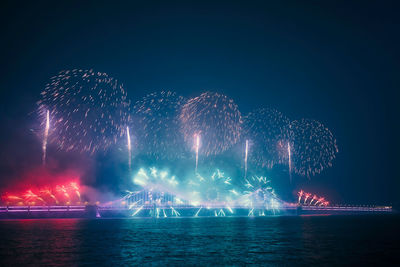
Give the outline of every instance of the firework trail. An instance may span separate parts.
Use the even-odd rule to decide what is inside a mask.
[[[128,163],[129,169],[131,172],[131,162],[132,158],[131,145],[131,141],[129,127],[126,127],[127,140],[128,156]]]
[[[245,165],[245,176],[244,176],[246,179],[247,175],[247,170],[248,154],[249,142],[250,141],[246,140],[245,145],[245,161],[244,159]]]
[[[11,195],[10,195],[6,197],[7,199],[12,201],[21,200],[23,201],[24,199],[20,197]]]
[[[298,193],[298,202],[299,204],[304,193],[303,189],[302,191],[301,189]]]
[[[313,195],[312,199],[311,199],[309,204],[312,205],[312,204],[316,199],[317,201],[317,196],[315,195]]]
[[[289,141],[288,144],[288,162],[289,170],[290,182],[292,182],[292,170],[291,155],[291,149]]]
[[[305,193],[305,195],[304,202],[302,203],[306,204],[308,199],[311,195],[310,193]]]
[[[325,198],[324,197],[320,197],[315,203],[315,205],[319,205],[317,204],[321,205],[325,200]]]
[[[92,154],[99,150],[105,150],[110,146],[118,141],[125,133],[125,126],[130,124],[130,102],[127,100],[126,93],[122,85],[115,79],[109,76],[105,73],[95,72],[92,70],[74,70],[61,71],[58,75],[51,78],[41,95],[41,100],[37,102],[39,115],[46,123],[47,109],[52,120],[52,127],[51,134],[48,135],[48,142],[57,144],[59,148],[68,151],[88,152]]]
[[[49,114],[49,110],[46,110],[46,118],[45,129],[44,133],[42,149],[43,153],[42,158],[42,164],[45,165],[46,159],[46,155],[47,145],[49,130],[50,124],[49,119],[50,121]]]
[[[182,108],[180,114],[181,131],[184,135],[184,139],[189,148],[192,146],[193,138],[194,134],[201,134],[202,149],[201,152],[206,156],[219,154],[227,150],[239,141],[241,130],[241,114],[236,104],[230,99],[227,96],[216,93],[206,92],[197,97],[190,99]]]
[[[195,162],[196,160],[195,165],[195,172],[197,172],[198,166],[198,158],[199,154],[200,140],[200,136],[201,135],[197,134],[195,136],[195,152],[196,154],[195,159],[196,157]]]

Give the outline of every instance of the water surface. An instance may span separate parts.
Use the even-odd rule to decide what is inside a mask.
[[[166,265],[244,265],[250,264],[287,266],[300,265],[356,265],[363,264],[384,265],[400,263],[400,251],[399,247],[400,235],[400,217],[395,215],[384,215],[374,216],[365,215],[361,216],[303,216],[239,218],[167,218],[101,219],[97,220],[73,219],[0,220],[0,266],[54,265],[65,266],[96,265],[121,266],[141,264]]]

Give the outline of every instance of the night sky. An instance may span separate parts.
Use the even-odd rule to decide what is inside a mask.
[[[107,73],[123,82],[130,98],[135,102],[148,93],[161,90],[173,90],[187,97],[192,97],[208,90],[224,93],[234,99],[243,113],[262,107],[275,107],[293,119],[308,118],[319,120],[331,130],[336,137],[339,149],[334,165],[309,181],[305,178],[296,177],[304,187],[317,190],[336,202],[360,204],[398,204],[400,189],[398,170],[398,135],[399,113],[397,91],[400,84],[400,25],[399,8],[394,1],[358,1],[354,3],[347,1],[275,1],[270,3],[245,1],[237,2],[200,1],[196,4],[187,2],[113,1],[82,1],[65,3],[33,1],[26,3],[1,3],[1,34],[0,117],[2,128],[0,135],[0,188],[15,180],[18,171],[40,161],[41,144],[30,132],[34,118],[30,113],[34,111],[41,92],[50,77],[65,69],[92,69]]]

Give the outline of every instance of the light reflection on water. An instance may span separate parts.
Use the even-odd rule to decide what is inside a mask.
[[[390,260],[399,260],[397,245],[400,237],[396,227],[400,221],[398,216],[379,216],[277,217],[235,218],[177,218],[155,219],[150,218],[85,220],[79,219],[57,219],[0,221],[0,265],[25,265],[29,264],[60,265],[132,265],[136,264],[209,265],[240,265],[253,264],[288,265],[311,264],[359,264],[360,262],[381,264]]]

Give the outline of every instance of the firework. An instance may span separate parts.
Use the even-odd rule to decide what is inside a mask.
[[[115,144],[125,132],[125,126],[130,122],[129,107],[129,102],[126,98],[126,93],[122,85],[115,79],[104,73],[95,72],[92,70],[68,70],[62,71],[56,76],[51,78],[44,91],[41,93],[42,97],[38,104],[39,115],[43,117],[49,115],[52,120],[52,130],[48,137],[49,143],[57,144],[60,148],[69,151],[76,151],[93,153],[101,149],[105,151],[111,144]],[[47,120],[44,118],[43,122],[47,124]]]
[[[157,168],[153,167],[147,170],[143,168],[139,169],[139,170],[136,174],[133,179],[133,183],[150,192],[151,192],[149,198],[156,201],[158,200],[161,201],[162,199],[167,201],[168,195],[179,195],[179,191],[178,187],[179,183],[175,175],[170,175],[167,171],[163,170],[158,170]]]
[[[202,207],[200,207],[195,214],[195,217],[198,217],[199,214],[202,209]]]
[[[238,201],[240,204],[250,208],[251,209],[249,213],[254,215],[254,211],[259,211],[260,214],[264,214],[264,210],[275,210],[279,209],[280,205],[280,201],[271,185],[271,181],[263,176],[254,176],[245,179],[244,185],[245,189],[241,195]]]
[[[129,191],[120,201],[128,200],[130,202],[129,209],[135,209],[135,210],[132,216],[134,216],[143,209],[143,205],[155,205],[155,210],[151,211],[152,216],[159,217],[161,213],[164,217],[168,217],[165,208],[171,209],[171,215],[179,216],[179,212],[173,209],[173,204],[180,204],[185,203],[179,199],[180,193],[178,186],[179,184],[175,176],[171,176],[167,171],[161,170],[153,167],[148,169],[141,168],[135,175],[133,179],[134,184],[141,187],[143,190],[133,192]]]
[[[304,191],[302,190],[301,189],[298,193],[298,202],[299,204],[301,200],[303,195],[304,195]]]
[[[308,199],[311,195],[310,193],[305,193],[304,202],[304,204],[306,204]]]
[[[243,118],[243,134],[246,139],[251,140],[252,148],[252,153],[249,160],[258,166],[272,168],[275,164],[284,163],[287,158],[287,150],[283,149],[283,146],[290,137],[290,132],[288,131],[290,122],[289,119],[280,112],[271,108],[263,108],[253,111]],[[280,152],[284,150],[284,153]]]
[[[293,135],[293,144],[292,148],[293,152],[293,164],[295,172],[301,175],[309,177],[319,173],[326,168],[332,166],[332,162],[336,156],[338,149],[335,138],[334,138],[332,133],[322,124],[318,121],[306,119],[291,122],[291,128]]]
[[[5,195],[5,200],[12,202],[18,202],[19,204],[32,205],[36,204],[38,201],[46,205],[55,204],[70,204],[71,198],[71,194],[75,194],[79,203],[81,200],[80,187],[77,182],[70,182],[63,185],[58,185],[54,188],[47,186],[36,190],[34,189],[28,189],[22,194]],[[66,200],[63,203],[62,199]],[[58,194],[58,197],[55,195]]]
[[[309,204],[312,205],[314,201],[318,200],[317,199],[317,196],[315,195],[313,195],[312,199],[311,199]]]
[[[69,194],[65,185],[57,185],[56,187],[56,191],[66,200],[66,204],[69,204],[70,202],[70,194]]]
[[[135,103],[134,108],[134,116],[133,121],[135,128],[135,135],[138,140],[138,150],[143,154],[149,155],[156,159],[174,159],[182,157],[186,151],[181,132],[179,130],[179,113],[185,99],[173,92],[167,91],[162,91],[150,94],[146,96],[141,100]]]
[[[324,203],[325,199],[324,197],[320,197],[315,203],[315,205],[322,205],[320,204]]]
[[[310,198],[312,194],[310,193],[305,192],[302,190],[301,190],[297,193],[298,197],[298,203],[302,205],[311,206],[328,206],[329,204],[329,202],[324,199],[326,198],[322,197],[316,197],[318,196],[314,194],[312,198]],[[301,204],[302,198],[303,200],[303,202]],[[303,197],[303,195],[304,196],[304,200]],[[308,201],[309,200],[311,201]]]
[[[134,211],[131,216],[133,217],[139,213],[143,208],[144,206],[143,205],[141,206]]]
[[[8,195],[4,198],[8,201],[12,201],[10,202],[17,201],[24,201],[24,199],[18,196],[10,195]]]
[[[54,200],[55,204],[58,204],[59,203],[57,199],[50,189],[44,189],[40,190],[41,195],[45,196],[49,196],[50,198]]]
[[[31,191],[33,190],[27,190],[25,194],[23,195],[25,200],[25,202],[30,203],[35,203],[36,200],[38,200],[42,202],[43,203],[45,203],[45,201],[40,197],[36,194]]]
[[[81,196],[78,184],[75,182],[71,182],[69,185],[73,191],[74,191],[78,198],[80,202],[81,199]]]
[[[211,206],[217,203],[219,204],[224,203],[229,203],[237,197],[238,193],[232,184],[232,179],[223,172],[218,169],[209,176],[205,176],[200,174],[201,173],[196,173],[195,176],[190,178],[187,183],[188,187],[184,190],[190,191],[188,198],[189,197],[193,203],[202,203],[205,205]]]
[[[183,106],[180,114],[181,130],[184,136],[185,142],[191,146],[193,140],[193,136],[197,135],[201,135],[202,141],[201,153],[207,156],[220,154],[228,149],[239,141],[241,130],[241,114],[236,104],[226,96],[216,93],[206,92],[197,97],[191,99]]]

